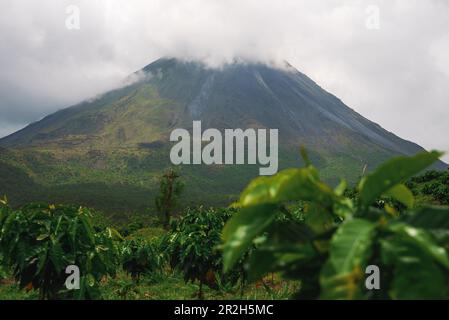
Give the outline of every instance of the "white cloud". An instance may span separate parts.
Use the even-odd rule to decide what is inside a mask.
[[[146,0],[124,1],[88,0],[54,1],[3,0],[0,16],[0,115],[1,135],[54,111],[117,86],[126,76],[161,56],[168,55],[200,59],[212,65],[218,65],[237,56],[262,61],[285,59],[363,115],[401,136],[419,143],[425,147],[449,150],[448,128],[449,74],[449,2],[442,0],[284,0],[216,0]],[[68,30],[65,26],[67,5],[77,5],[80,9],[81,30]],[[371,5],[379,6],[380,30],[369,30],[366,26],[367,15],[366,8]]]

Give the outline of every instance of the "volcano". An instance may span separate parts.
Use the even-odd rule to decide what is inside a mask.
[[[340,177],[355,182],[365,168],[373,169],[381,162],[396,155],[412,155],[424,150],[417,144],[404,140],[366,119],[287,63],[277,66],[239,61],[214,69],[197,62],[189,62],[163,57],[130,76],[129,84],[98,97],[59,111],[11,135],[0,140],[0,193],[5,193],[17,204],[35,200],[78,203],[112,211],[139,210],[152,206],[152,199],[157,191],[157,177],[171,165],[169,155],[172,144],[169,140],[170,133],[177,128],[192,130],[192,122],[200,119],[203,127],[221,130],[233,128],[279,129],[279,169],[301,165],[298,148],[302,145],[306,147],[314,164],[320,168],[323,178],[331,183],[337,183]],[[242,189],[258,172],[258,166],[192,165],[181,169],[187,187],[183,201],[189,204],[226,204],[236,198]],[[437,166],[446,167],[441,161]]]

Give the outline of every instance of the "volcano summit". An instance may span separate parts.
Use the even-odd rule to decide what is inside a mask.
[[[145,208],[151,204],[151,194],[157,190],[157,176],[170,165],[170,150],[174,144],[170,139],[170,133],[179,127],[192,132],[194,121],[200,121],[204,130],[211,128],[223,131],[227,129],[279,129],[279,169],[300,165],[299,146],[303,145],[308,149],[313,163],[320,168],[324,179],[336,184],[340,176],[354,182],[367,164],[368,171],[386,159],[396,155],[412,155],[423,150],[420,146],[400,138],[360,115],[287,63],[282,68],[261,64],[238,62],[226,65],[219,69],[211,69],[198,62],[189,62],[165,58],[150,64],[137,73],[138,81],[119,89],[109,92],[94,100],[87,101],[52,114],[1,140],[0,147],[7,149],[0,152],[0,193],[5,193],[17,204],[36,199],[58,202],[74,202],[110,210],[131,210]],[[193,203],[224,204],[233,200],[250,180],[258,174],[258,165],[227,166],[218,164],[209,166],[183,166],[182,173],[188,186],[184,201]]]

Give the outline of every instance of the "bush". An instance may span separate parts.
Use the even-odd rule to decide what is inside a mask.
[[[435,191],[433,195],[435,199],[439,201],[441,204],[448,205],[449,203],[449,186],[444,185],[440,185]]]
[[[252,280],[257,280],[269,272],[280,272],[285,278],[301,280],[301,288],[295,297],[306,299],[436,299],[449,298],[449,257],[446,249],[449,245],[449,207],[425,207],[415,210],[413,193],[402,183],[426,168],[439,158],[440,153],[433,152],[420,154],[411,158],[403,157],[394,159],[382,165],[373,173],[362,179],[358,188],[358,201],[343,196],[347,185],[343,183],[334,190],[320,180],[317,170],[309,163],[305,168],[285,170],[272,177],[263,177],[253,180],[241,195],[240,202],[241,210],[228,221],[223,231],[224,246],[223,255],[225,270],[229,270],[241,259],[248,247],[256,244],[257,248],[247,261],[247,271]],[[285,214],[287,204],[292,201],[302,201],[306,202],[304,222],[292,224],[283,223],[277,217]],[[368,290],[365,285],[367,266],[379,266],[381,281],[379,290]],[[403,204],[407,209],[402,215],[385,201],[380,207],[378,200],[383,198],[393,199]]]
[[[437,182],[432,182],[434,183],[429,183],[425,184],[423,188],[422,189],[423,194],[428,195],[434,195],[439,188],[440,184]]]
[[[133,280],[139,282],[141,274],[148,274],[159,271],[162,265],[162,258],[156,245],[142,239],[133,239],[123,242],[121,251],[122,255],[122,266],[125,272],[126,272],[132,276]]]
[[[114,275],[117,263],[118,253],[113,238],[116,233],[112,228],[96,233],[91,222],[91,212],[86,208],[70,206],[59,206],[43,204],[31,204],[14,211],[7,204],[5,200],[0,205],[0,252],[3,256],[5,264],[12,269],[13,274],[21,287],[33,288],[39,290],[40,299],[53,299],[63,297],[71,297],[85,299],[99,298],[98,284],[102,277],[108,275]],[[65,281],[68,276],[65,272],[68,265],[76,265],[80,270],[80,289],[69,292],[65,291]]]
[[[221,231],[227,221],[235,211],[232,209],[207,209],[200,207],[195,209],[187,209],[184,215],[177,221],[172,224],[171,230],[164,240],[163,250],[167,253],[171,267],[182,271],[186,282],[192,282],[199,281],[200,285],[198,296],[202,297],[202,289],[203,283],[215,289],[218,282],[222,284],[228,281],[236,282],[238,277],[234,272],[231,276],[224,277],[222,273],[222,259],[221,254],[218,248],[221,242]]]

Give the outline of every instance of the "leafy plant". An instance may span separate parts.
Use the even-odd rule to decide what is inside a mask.
[[[203,298],[203,285],[206,284],[211,287],[216,287],[218,282],[223,285],[225,281],[236,281],[236,277],[235,273],[225,278],[221,278],[222,264],[221,252],[217,249],[221,242],[221,231],[227,221],[234,211],[233,209],[227,209],[217,210],[200,207],[196,209],[188,209],[180,220],[172,224],[172,229],[166,237],[164,241],[163,250],[168,254],[171,267],[182,271],[186,282],[192,282],[199,281],[199,288],[198,297]]]
[[[239,203],[242,208],[227,223],[223,231],[223,252],[224,270],[228,271],[241,259],[245,251],[255,243],[257,248],[246,264],[249,278],[255,280],[270,272],[278,272],[288,279],[301,280],[301,288],[295,297],[310,299],[386,299],[449,298],[448,286],[449,280],[449,259],[447,251],[449,245],[449,208],[431,207],[414,208],[414,195],[403,183],[429,166],[442,155],[437,152],[419,154],[413,157],[401,157],[390,160],[361,180],[354,200],[346,197],[346,185],[343,181],[337,188],[333,189],[321,181],[317,170],[306,159],[307,167],[285,170],[272,177],[260,177],[251,182],[242,194]],[[276,218],[282,215],[290,215],[287,206],[292,200],[305,203],[302,221],[285,222]],[[370,265],[379,266],[381,275],[381,290],[366,290],[366,267]],[[408,208],[401,214],[386,201],[379,206],[380,199],[393,199]]]
[[[449,205],[449,171],[439,171],[431,170],[422,175],[412,178],[407,182],[407,186],[412,190],[415,195],[423,195],[428,197],[426,198],[432,200],[436,203],[444,205]]]
[[[143,239],[134,239],[125,241],[122,245],[122,265],[124,270],[131,275],[134,281],[139,282],[141,274],[148,274],[160,270],[162,263],[162,259],[157,247],[153,244]]]
[[[118,257],[113,238],[119,235],[112,229],[107,229],[102,232],[95,232],[91,222],[91,214],[87,208],[69,206],[40,204],[31,204],[23,207],[18,210],[12,210],[4,200],[0,205],[0,252],[3,256],[5,264],[12,269],[13,274],[21,288],[33,288],[39,290],[40,299],[52,299],[71,296],[76,298],[87,299],[99,297],[98,283],[105,275],[114,275]],[[68,276],[65,272],[68,265],[76,265],[80,271],[80,289],[69,292],[65,290],[65,281]]]

